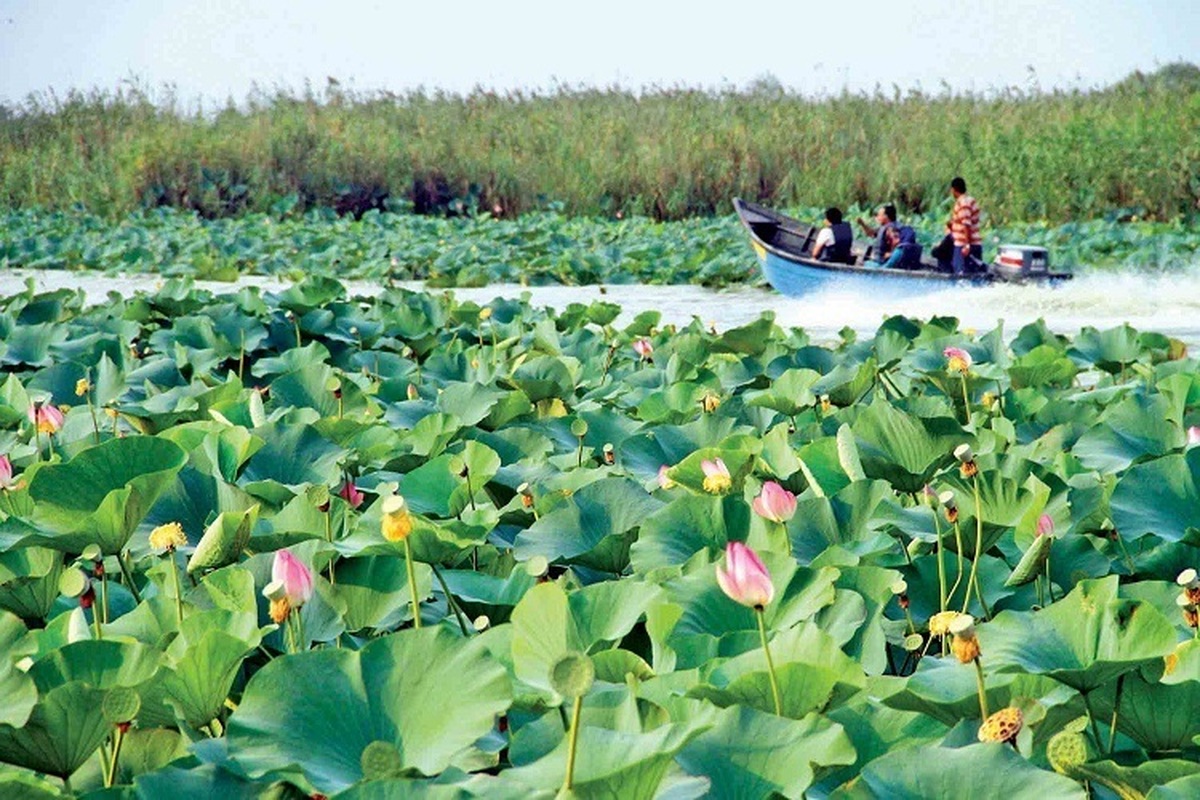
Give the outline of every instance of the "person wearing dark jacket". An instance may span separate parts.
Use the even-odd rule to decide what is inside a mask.
[[[828,262],[845,263],[853,263],[851,251],[853,239],[853,231],[851,226],[848,222],[844,222],[842,212],[837,207],[829,207],[825,213],[825,225],[818,234],[812,249],[812,258]]]

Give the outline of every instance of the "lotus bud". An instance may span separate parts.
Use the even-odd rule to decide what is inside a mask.
[[[29,419],[39,433],[53,434],[60,430],[64,421],[64,414],[58,408],[42,401],[36,401],[31,406],[28,413]]]
[[[712,413],[720,406],[721,402],[720,397],[714,393],[708,392],[702,397],[700,402],[702,408],[705,413]]]
[[[358,489],[352,480],[346,478],[340,491],[339,495],[349,504],[351,508],[356,509],[360,507],[364,501],[365,497],[363,493]]]
[[[981,398],[981,404],[986,409],[991,410],[995,403],[997,397],[994,392],[988,391],[983,394]]]
[[[937,508],[939,504],[938,494],[930,485],[926,484],[922,490],[922,500],[931,508]]]
[[[0,490],[9,491],[20,489],[23,482],[19,479],[14,479],[13,468],[10,460],[7,455],[0,455]]]
[[[819,398],[819,405],[822,413],[828,414],[832,408],[830,398],[828,394],[822,394]]]
[[[668,465],[664,464],[660,466],[657,475],[658,483],[661,489],[668,490],[674,488],[676,485],[675,481],[669,477],[668,472],[670,468]]]
[[[955,448],[954,455],[961,463],[960,470],[962,477],[969,478],[977,475],[979,470],[970,445],[964,443]]]
[[[179,522],[171,522],[159,526],[152,530],[149,536],[149,543],[152,549],[168,552],[174,552],[177,548],[187,546],[187,539]]]
[[[732,486],[731,474],[721,458],[713,460],[702,460],[701,467],[704,477],[702,485],[705,492],[712,494],[722,494],[730,490]]]
[[[1036,536],[1052,536],[1054,532],[1054,523],[1053,519],[1049,514],[1043,513],[1039,518],[1036,525]]]
[[[764,518],[776,523],[783,523],[789,520],[794,516],[797,506],[797,497],[774,480],[764,483],[759,494],[752,503],[752,507],[755,513]]]
[[[90,391],[91,387],[90,381],[86,377],[77,380],[75,387],[75,395],[78,397],[83,397]]]
[[[408,400],[413,401],[419,399],[419,394],[416,385],[410,383],[407,387],[406,394]]]
[[[641,361],[651,360],[653,353],[653,346],[649,339],[645,338],[639,338],[633,342],[632,346]]]
[[[405,501],[401,495],[392,495],[384,499],[382,505],[381,530],[384,540],[395,542],[402,541],[410,535],[413,527],[412,519]]]
[[[1200,426],[1190,426],[1187,430],[1186,434],[1187,446],[1189,448],[1200,444]]]
[[[770,603],[774,595],[774,588],[765,566],[754,550],[740,542],[731,542],[727,545],[726,556],[726,568],[716,564],[716,575],[719,586],[726,595],[738,603],[753,608],[761,609]]]
[[[991,714],[983,723],[978,733],[979,742],[1006,742],[1015,746],[1017,737],[1022,729],[1024,721],[1021,709],[1014,707],[1008,707]]]
[[[311,599],[313,591],[313,577],[309,568],[286,548],[275,552],[272,570],[272,584],[277,582],[281,585],[289,605],[293,608],[299,608]]]
[[[615,455],[613,445],[610,443],[606,443],[603,447],[603,460],[606,465],[613,465],[615,462]]]
[[[947,369],[951,372],[956,372],[962,374],[968,373],[972,365],[972,358],[969,352],[961,348],[955,347],[948,347],[944,349],[943,354],[947,359]]]
[[[974,662],[980,655],[980,649],[974,626],[974,619],[968,614],[961,614],[948,624],[948,630],[953,636],[951,647],[953,653],[960,662],[966,664]]]

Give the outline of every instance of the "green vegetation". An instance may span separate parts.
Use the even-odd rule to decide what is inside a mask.
[[[211,293],[171,279],[158,291],[84,308],[79,293],[25,291],[0,302],[0,797],[219,797],[442,798],[665,797],[993,798],[1194,797],[1200,778],[1200,363],[1174,339],[1124,326],[1061,337],[1035,322],[1016,333],[963,331],[954,318],[885,320],[875,335],[822,344],[765,316],[739,329],[664,326],[652,311],[617,329],[618,307],[601,302],[550,311],[500,298],[485,306],[400,289],[356,298],[331,278],[311,278],[278,293]]]
[[[35,98],[0,110],[0,207],[64,209],[78,204],[114,219],[139,208],[170,204],[212,217],[325,206],[356,213],[372,207],[415,208],[418,212],[480,210],[512,216],[559,201],[574,215],[644,214],[662,220],[726,213],[730,197],[740,196],[778,206],[871,204],[890,197],[908,211],[932,211],[944,199],[948,179],[962,173],[995,222],[1078,220],[1121,210],[1162,220],[1195,214],[1200,200],[1200,68],[1180,63],[1099,91],[1042,92],[1008,89],[986,97],[880,91],[810,100],[764,82],[746,91],[563,89],[546,94],[355,94],[333,84],[323,92],[261,94],[207,116],[172,99],[130,91]]]

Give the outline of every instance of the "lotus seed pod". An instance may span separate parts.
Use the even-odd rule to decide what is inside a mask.
[[[476,632],[481,633],[487,630],[491,626],[490,618],[486,615],[480,615],[472,621],[472,626]]]
[[[1193,588],[1200,584],[1200,576],[1198,576],[1197,569],[1189,568],[1182,571],[1178,576],[1176,581],[1179,586],[1187,588]]]
[[[952,491],[947,490],[938,495],[938,499],[944,507],[950,510],[957,510],[957,505],[955,497]]]
[[[570,429],[573,436],[580,438],[585,437],[589,429],[587,421],[581,418],[576,418],[571,422]]]
[[[992,714],[983,723],[978,733],[978,739],[982,742],[1014,742],[1023,727],[1024,721],[1023,715],[1020,709],[1015,707],[1007,707]]]
[[[1053,769],[1060,774],[1069,774],[1073,768],[1087,762],[1089,757],[1087,739],[1085,735],[1079,732],[1067,730],[1063,730],[1051,737],[1047,745],[1046,756]]]
[[[968,444],[964,443],[955,448],[953,452],[954,456],[961,462],[966,463],[974,460],[974,455],[971,446]]]
[[[404,764],[402,755],[393,743],[380,740],[374,740],[365,747],[360,756],[360,765],[364,778],[369,781],[399,777],[403,772]]]
[[[903,579],[899,579],[891,584],[890,589],[894,595],[904,595],[907,591],[907,582]]]

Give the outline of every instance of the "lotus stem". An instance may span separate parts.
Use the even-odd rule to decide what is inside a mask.
[[[782,716],[782,708],[781,697],[772,657],[770,652],[765,625],[765,614],[762,607],[755,607],[761,641],[766,659],[776,716]]]
[[[1089,719],[1092,735],[1098,750],[1103,748],[1095,715],[1091,708],[1090,692],[1082,692],[1085,706]]]
[[[1119,707],[1122,697],[1125,675],[1123,674],[1118,678],[1115,696],[1112,716],[1110,724],[1107,753],[1110,757],[1114,751],[1115,740],[1118,722]]]
[[[118,761],[125,734],[125,725],[117,725],[114,735],[114,745],[109,768],[107,772],[105,787],[110,789],[115,783],[117,772]]]
[[[961,385],[964,404],[964,425],[969,426],[971,423],[970,404],[968,393],[966,377],[966,373],[960,373]]]
[[[119,551],[117,554],[117,560],[121,570],[127,587],[133,596],[135,604],[141,603],[141,598],[140,593],[133,578],[132,571],[127,564],[123,554]]]
[[[182,630],[184,615],[182,599],[181,580],[180,582],[178,565],[175,558],[175,553],[172,548],[167,554],[171,564],[171,570],[175,592],[175,601],[178,624]]]
[[[945,613],[947,606],[946,578],[944,560],[944,548],[938,513],[935,509],[933,514],[937,541],[937,559],[939,590],[939,611]]]
[[[408,580],[409,584],[414,624],[414,628],[421,629],[421,622],[420,611],[413,557],[409,538],[405,536],[404,545]]]
[[[582,695],[574,697],[572,717],[568,740],[568,749],[566,769],[562,790],[563,794],[571,792],[573,784],[573,774],[575,765],[582,707]]]
[[[332,545],[333,539],[331,517],[331,512],[332,506],[325,511],[325,529],[327,541]],[[332,586],[336,585],[335,580],[335,573],[334,562],[337,556],[336,551],[328,563],[328,573],[330,585]]]
[[[41,451],[42,447],[41,438],[41,431],[35,421],[35,436],[36,442],[35,459],[35,463],[41,459]]]
[[[470,476],[470,470],[467,468],[464,476],[468,492],[468,499],[470,507],[474,512],[476,509],[476,505],[474,501],[473,492]]]
[[[1136,574],[1136,568],[1132,558],[1119,532],[1115,530],[1113,532],[1114,538],[1126,562],[1130,575]]]
[[[101,616],[100,610],[94,602],[91,607],[92,612],[95,637],[97,641],[102,641]]]
[[[976,672],[977,688],[981,714],[981,720],[987,721],[989,715],[983,668],[980,657],[975,657],[974,662]]]
[[[95,443],[100,444],[100,438],[99,425],[95,409],[90,396],[90,392],[84,395],[93,424]]]
[[[1052,547],[1048,548],[1044,566],[1045,570],[1046,585],[1049,602],[1051,605],[1054,601],[1050,563],[1050,553]]]
[[[464,614],[449,589],[440,571],[435,564],[430,564],[434,575],[437,579],[447,599],[447,604],[454,612],[461,631],[464,637],[469,636]]]
[[[579,437],[579,443],[577,451],[577,466],[581,467],[582,463],[583,451],[583,437]]]
[[[244,376],[245,348],[245,329],[240,329],[239,334],[240,344],[239,348],[238,373],[239,381],[243,380]]]
[[[971,572],[967,587],[963,610],[963,614],[967,613],[971,591],[973,587],[984,613],[985,618],[990,618],[991,614],[982,593],[978,580],[978,565],[982,557],[982,508],[978,477],[977,475],[973,477],[973,484],[975,504],[976,530],[977,535]]]
[[[953,523],[956,543],[957,567],[956,579],[947,596],[948,602],[952,600],[962,580],[963,575],[964,563],[963,543],[961,533],[961,528],[957,520]]]

